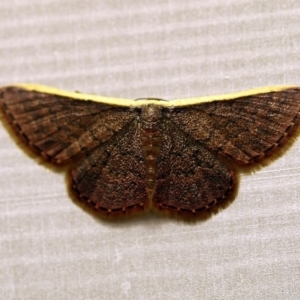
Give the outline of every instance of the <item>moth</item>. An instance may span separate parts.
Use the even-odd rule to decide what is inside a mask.
[[[177,216],[196,217],[204,211],[208,211],[232,196],[237,184],[236,171],[239,166],[254,166],[278,150],[296,130],[299,124],[300,98],[300,88],[287,86],[275,86],[226,95],[165,101],[160,99],[140,99],[134,100],[103,97],[78,93],[73,93],[44,86],[31,84],[18,84],[0,88],[0,105],[2,113],[10,125],[29,148],[49,162],[55,165],[70,165],[69,172],[72,190],[76,196],[104,216],[114,216],[145,211],[151,209]]]

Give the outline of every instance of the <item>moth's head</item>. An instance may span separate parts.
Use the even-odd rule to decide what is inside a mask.
[[[139,98],[134,100],[135,104],[132,107],[139,108],[140,111],[145,110],[145,107],[148,107],[149,113],[152,111],[156,110],[155,109],[154,107],[159,107],[159,110],[163,107],[167,106],[169,101],[163,99],[157,98]]]
[[[158,121],[161,117],[162,106],[156,104],[152,102],[148,104],[147,103],[141,106],[141,113],[142,119],[146,121],[147,122],[154,122]]]
[[[168,100],[163,99],[159,98],[155,98],[151,97],[152,98],[138,98],[133,101],[139,101],[143,102],[143,103],[148,101],[149,102],[153,103],[154,102],[158,102],[159,105],[159,102],[164,101],[168,102]]]

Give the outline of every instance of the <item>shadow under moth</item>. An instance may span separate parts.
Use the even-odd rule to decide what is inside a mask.
[[[0,88],[0,107],[3,115],[12,128],[28,147],[51,164],[58,165],[68,165],[72,191],[77,197],[104,216],[113,216],[145,211],[151,209],[171,215],[194,218],[216,206],[233,196],[237,184],[236,171],[239,167],[256,166],[278,150],[296,130],[299,124],[300,98],[300,87],[280,86],[262,88],[243,92],[217,96],[183,99],[167,101],[159,99],[140,99],[134,100],[104,97],[68,92],[49,87],[31,84],[18,84]]]

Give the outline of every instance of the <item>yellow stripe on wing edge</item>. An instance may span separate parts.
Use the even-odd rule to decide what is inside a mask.
[[[234,99],[253,95],[265,93],[276,92],[282,91],[290,88],[294,88],[297,86],[292,86],[288,85],[290,86],[270,86],[252,89],[240,92],[231,93],[227,94],[217,95],[200,97],[192,98],[181,99],[177,99],[171,102],[172,103],[176,102],[176,106],[181,106],[197,104],[210,102],[215,101],[233,100]]]
[[[121,106],[132,106],[134,103],[134,101],[129,99],[125,99],[108,97],[93,95],[80,93],[81,92],[72,92],[51,87],[42,85],[27,83],[17,83],[19,84],[14,84],[11,86],[19,87],[25,89],[29,91],[34,91],[44,93],[52,94],[56,95],[70,98],[78,100],[88,101],[92,101],[102,103]]]
[[[215,101],[219,101],[232,100],[237,98],[249,96],[257,94],[282,91],[286,89],[296,87],[294,86],[271,86],[253,89],[241,92],[210,96],[181,99],[177,99],[168,101],[152,100],[154,99],[148,100],[144,99],[140,100],[125,99],[99,96],[67,91],[47,86],[34,84],[15,84],[12,86],[20,87],[30,91],[35,91],[45,93],[53,94],[79,100],[88,101],[88,100],[111,105],[133,107],[149,104],[153,104],[157,105],[173,107],[180,106],[185,106],[204,103]]]

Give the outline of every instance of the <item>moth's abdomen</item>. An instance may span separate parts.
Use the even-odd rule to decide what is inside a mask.
[[[157,159],[161,144],[161,132],[160,128],[161,122],[161,109],[159,106],[151,105],[147,105],[142,108],[141,121],[141,137],[143,148],[145,160],[146,173],[147,189],[147,193],[150,201],[152,199],[156,185],[156,175]]]
[[[155,187],[156,173],[156,168],[157,158],[161,143],[161,138],[160,133],[159,131],[144,129],[142,131],[142,135],[141,135],[144,153],[145,154],[146,172],[147,188],[154,191]]]

